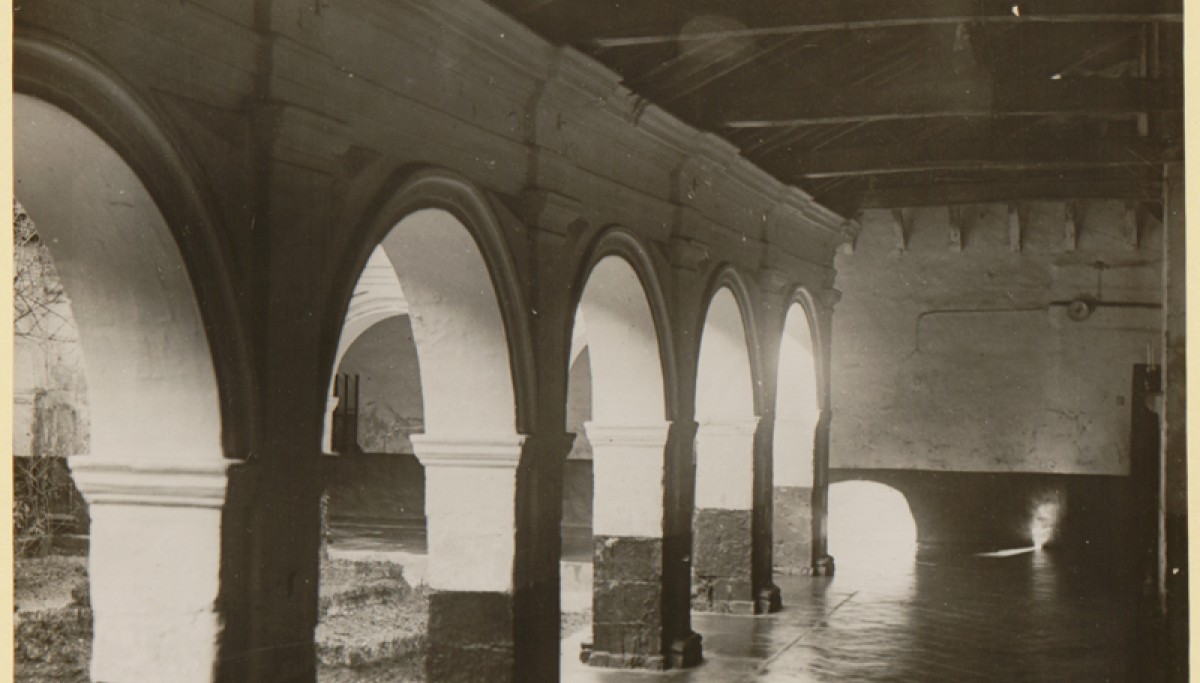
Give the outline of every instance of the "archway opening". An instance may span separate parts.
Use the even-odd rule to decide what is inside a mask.
[[[65,297],[42,312],[71,320],[78,336],[68,344],[78,361],[73,391],[40,428],[39,445],[70,457],[72,477],[89,504],[87,572],[66,572],[89,585],[83,607],[91,607],[91,622],[65,639],[72,644],[56,654],[61,664],[89,669],[94,680],[198,680],[211,675],[220,638],[218,596],[226,468],[217,377],[200,307],[172,228],[132,166],[99,135],[69,113],[45,101],[19,93],[13,96],[15,195],[53,259],[54,278],[42,277],[38,287],[61,285]],[[52,342],[33,357],[59,354]],[[75,334],[59,326],[59,340]]]
[[[594,488],[593,451],[587,436],[586,425],[593,420],[592,404],[593,398],[590,350],[587,344],[587,332],[582,313],[577,313],[573,329],[567,390],[566,429],[575,436],[563,470],[560,575],[560,604],[566,629],[586,626],[590,618],[592,597],[593,511]]]
[[[747,331],[739,301],[728,287],[722,287],[713,295],[704,323],[698,357],[696,400],[696,465],[695,510],[693,521],[693,560],[692,605],[695,610],[750,611],[755,610],[753,587],[753,550],[754,446],[758,419],[755,412],[754,385]]]
[[[515,473],[522,439],[516,432],[516,409],[507,333],[487,263],[471,232],[451,213],[438,209],[421,209],[402,217],[368,259],[352,293],[335,357],[326,427],[326,451],[335,453],[325,495],[332,540],[321,578],[321,616],[317,634],[322,677],[340,681],[346,670],[382,665],[417,676],[425,665],[424,643],[437,635],[429,631],[434,594],[474,593],[511,591],[514,553]],[[494,638],[511,638],[511,634],[496,632]]]
[[[636,601],[613,599],[634,589],[655,604],[661,599],[661,563],[648,562],[654,556],[660,557],[663,537],[665,452],[668,430],[663,369],[658,336],[650,303],[636,271],[623,257],[609,256],[599,259],[587,277],[575,315],[572,339],[572,369],[569,377],[567,424],[582,431],[571,457],[584,462],[590,457],[592,475],[591,546],[591,575],[592,638],[587,638],[586,619],[575,619],[580,631],[566,640],[564,657],[577,658],[581,642],[588,642],[585,658],[598,651],[610,656],[661,656],[661,625],[656,616],[629,614]],[[580,581],[573,581],[574,568],[564,563],[562,594],[564,609],[581,607],[580,591],[588,570],[580,567]],[[626,643],[644,643],[647,652],[627,652]],[[629,561],[644,556],[647,566],[632,567]]]
[[[773,559],[777,571],[792,574],[802,573],[812,567],[813,512],[814,430],[820,415],[818,370],[814,350],[814,338],[807,313],[801,304],[793,302],[787,313],[780,345],[773,445],[773,484],[774,488],[773,525],[774,544]]]
[[[917,525],[904,493],[882,483],[867,481],[846,481],[831,484],[829,494],[829,552],[836,560],[838,574],[862,575],[894,572],[898,569],[912,568],[918,545]]]

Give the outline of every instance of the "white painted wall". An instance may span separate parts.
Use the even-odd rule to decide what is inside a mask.
[[[404,218],[383,241],[384,250],[394,267],[409,307],[423,378],[426,433],[463,437],[514,433],[516,423],[515,397],[505,328],[487,266],[469,231],[450,213],[436,209],[423,209]]]
[[[722,288],[713,296],[704,324],[699,355],[696,403],[696,419],[699,424],[696,440],[696,507],[747,510],[752,508],[754,436],[758,420],[754,413],[753,382],[746,332],[737,300],[728,288]]]
[[[666,419],[663,374],[657,335],[648,301],[634,269],[622,258],[611,256],[603,259],[593,268],[582,295],[578,313],[585,319],[593,386],[593,420],[603,423],[644,424]]]
[[[695,503],[697,508],[743,510],[751,510],[753,499],[753,467],[754,437],[758,422],[756,417],[747,420],[700,424],[696,440],[696,455],[697,461]]]
[[[593,535],[662,538],[664,529],[664,454],[670,424],[665,421],[635,425],[591,422],[585,427],[593,449],[594,494],[593,503]]]
[[[93,132],[57,107],[19,93],[14,98],[15,195],[26,208],[48,247],[73,307],[85,363],[92,423],[91,453],[111,457],[168,458],[221,458],[219,399],[206,335],[188,275],[170,230],[146,189],[125,162]]]
[[[813,479],[813,444],[814,430],[819,417],[816,370],[812,345],[812,335],[806,313],[800,304],[793,304],[787,313],[780,351],[773,446],[774,486],[811,487]]]
[[[414,448],[426,471],[426,510],[428,553],[427,580],[431,588],[442,590],[506,592],[511,590],[514,554],[516,475],[523,439],[515,434],[489,439],[465,440],[424,435],[412,436]]]
[[[613,256],[602,259],[592,271],[583,292],[576,318],[576,332],[573,347],[582,348],[585,333],[591,370],[593,420],[584,426],[593,454],[593,534],[598,535],[660,538],[663,534],[665,448],[670,425],[666,415],[662,362],[650,306],[635,271],[624,259]]]
[[[746,332],[737,300],[728,288],[720,288],[712,298],[703,328],[699,354],[696,401],[696,420],[700,423],[711,423],[733,420],[744,420],[754,417],[753,383]]]

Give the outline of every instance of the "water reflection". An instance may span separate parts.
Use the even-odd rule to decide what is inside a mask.
[[[839,575],[829,582],[828,590],[854,596],[827,619],[828,628],[814,630],[805,640],[814,657],[806,680],[905,681],[1137,681],[1131,656],[1134,617],[1131,588],[1118,564],[1062,551],[1031,549],[1012,555],[981,555],[976,549],[923,547],[904,567],[857,566],[839,561]]]

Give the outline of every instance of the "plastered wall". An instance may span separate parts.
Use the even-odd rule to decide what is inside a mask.
[[[382,321],[363,333],[347,352],[338,372],[359,375],[359,446],[366,453],[414,453],[408,435],[423,432],[423,405],[420,372],[409,316],[396,316]]]
[[[1063,203],[1039,203],[1019,207],[1020,249],[1015,251],[1008,206],[969,207],[961,219],[962,249],[951,248],[951,216],[945,207],[904,212],[906,246],[901,250],[897,216],[891,211],[866,212],[855,249],[837,256],[838,287],[845,293],[834,314],[832,466],[836,468],[892,468],[974,472],[1018,472],[1121,475],[1128,474],[1131,366],[1156,359],[1161,327],[1161,228],[1155,216],[1141,208],[1136,215],[1139,235],[1135,246],[1124,202],[1088,202],[1077,209],[1073,250]],[[1072,319],[1065,301],[1092,299],[1092,311],[1081,320]]]

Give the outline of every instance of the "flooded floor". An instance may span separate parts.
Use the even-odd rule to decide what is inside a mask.
[[[763,617],[694,614],[692,628],[704,637],[705,663],[694,670],[653,673],[591,669],[578,662],[579,647],[587,631],[564,639],[562,680],[571,683],[614,683],[620,681],[722,682],[775,681],[800,683],[832,681],[872,682],[1075,681],[1093,683],[1146,680],[1133,653],[1136,632],[1135,581],[1110,561],[1038,550],[993,557],[955,550],[923,550],[915,560],[887,567],[841,567],[835,578],[776,577],[786,602],[783,612]]]
[[[832,579],[776,576],[786,606],[781,613],[756,617],[694,613],[693,629],[702,635],[706,662],[696,669],[656,673],[592,669],[579,663],[580,644],[591,634],[588,626],[569,634],[562,641],[562,681],[569,683],[603,683],[663,681],[701,683],[767,681],[792,682],[891,682],[912,683],[1023,682],[1138,683],[1150,679],[1145,670],[1146,658],[1138,655],[1137,579],[1114,555],[1026,549],[991,555],[954,548],[923,548],[914,559],[838,556],[838,573]],[[336,555],[386,558],[405,565],[405,575],[416,584],[424,578],[425,544],[421,528],[335,528],[333,546]],[[590,591],[590,537],[564,538],[564,604],[586,609]]]

